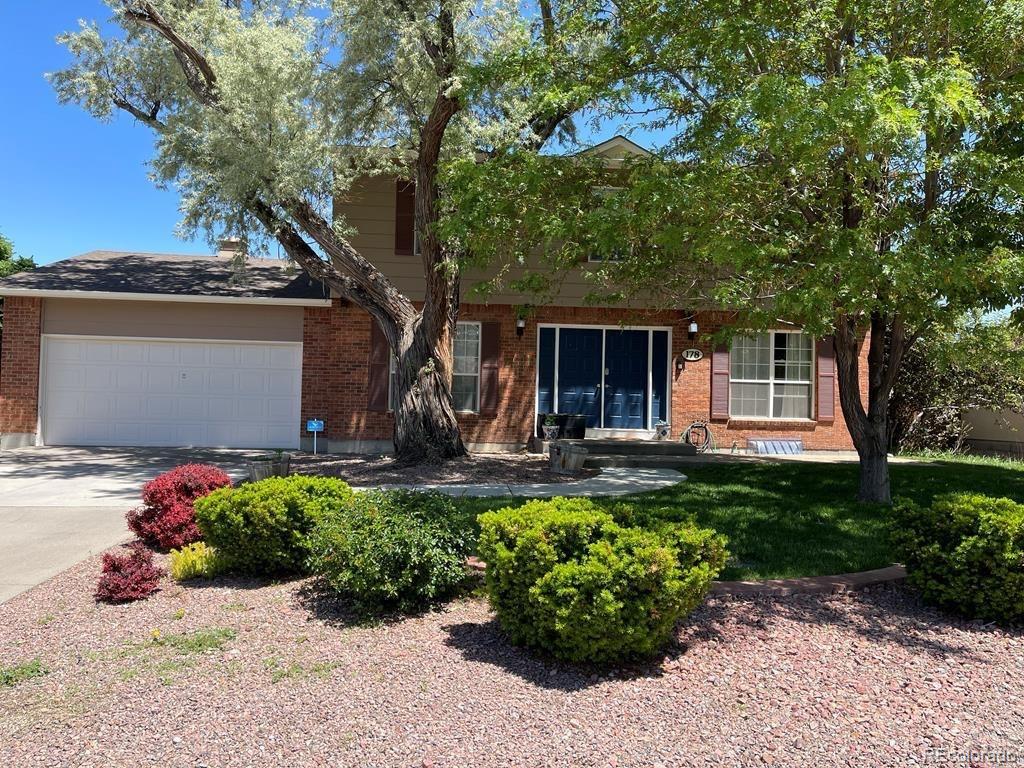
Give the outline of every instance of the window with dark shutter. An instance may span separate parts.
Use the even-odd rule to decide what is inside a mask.
[[[395,253],[399,255],[414,255],[416,248],[415,219],[415,182],[399,179],[396,183],[395,230]]]
[[[484,415],[493,416],[497,414],[499,405],[499,380],[501,351],[500,322],[482,322],[481,327],[480,364],[480,413]]]
[[[387,411],[388,407],[391,351],[387,339],[376,320],[371,318],[370,346],[368,364],[368,411]]]
[[[715,349],[712,355],[711,378],[711,419],[729,419],[730,361],[729,347],[723,345]]]
[[[817,345],[817,421],[835,421],[835,382],[836,376],[835,357],[833,337],[825,337],[818,340]]]

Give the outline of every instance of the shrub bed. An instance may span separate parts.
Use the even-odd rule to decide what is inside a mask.
[[[144,506],[129,512],[126,517],[129,527],[146,546],[164,549],[179,548],[200,539],[201,535],[195,521],[194,502],[214,490],[231,485],[230,477],[216,466],[198,464],[186,464],[162,474],[145,484],[142,494]]]
[[[309,552],[309,536],[319,519],[328,511],[339,509],[353,497],[351,488],[344,482],[335,478],[297,476],[275,477],[233,488],[220,488],[195,503],[196,520],[204,540],[217,551],[231,570],[254,574],[304,573]]]
[[[169,569],[171,577],[176,581],[182,581],[200,578],[212,578],[227,570],[227,564],[215,549],[202,542],[198,541],[178,549],[172,549],[169,554]]]
[[[163,571],[152,564],[152,552],[140,542],[134,542],[128,546],[129,551],[125,554],[105,553],[102,558],[102,574],[99,580],[95,594],[96,600],[113,603],[122,603],[146,598],[158,588]]]
[[[354,495],[348,503],[322,517],[311,538],[310,571],[319,575],[330,589],[350,599],[363,613],[392,610],[411,611],[425,606],[453,593],[466,578],[465,558],[470,548],[470,534],[458,522],[457,508],[449,497],[441,494],[404,491],[373,491]]]
[[[902,500],[895,505],[892,526],[893,545],[898,555],[907,567],[909,583],[920,590],[925,600],[968,618],[1007,622],[1024,621],[1024,506],[1009,499],[973,494],[949,494],[935,498],[929,507]]]
[[[710,531],[688,524],[666,524],[653,530],[618,525],[610,513],[588,500],[557,498],[481,514],[480,556],[487,562],[486,581],[490,601],[504,630],[515,643],[547,652],[563,660],[605,662],[651,655],[667,643],[678,620],[698,606],[725,561],[724,539]]]

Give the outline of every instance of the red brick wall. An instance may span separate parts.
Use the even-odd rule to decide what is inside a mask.
[[[498,416],[459,415],[465,441],[472,443],[525,443],[531,436],[534,423],[538,323],[625,324],[672,327],[672,359],[685,349],[695,347],[704,350],[704,360],[687,364],[682,372],[672,371],[672,425],[676,434],[697,417],[707,418],[710,412],[710,337],[726,319],[722,315],[704,314],[697,317],[701,332],[694,343],[687,339],[688,316],[678,312],[572,307],[542,307],[530,318],[523,336],[516,336],[514,307],[506,305],[463,304],[459,319],[501,322],[501,360]],[[392,417],[388,414],[367,411],[367,363],[369,352],[370,317],[361,309],[336,303],[333,308],[306,309],[303,381],[303,418],[325,418],[327,435],[331,440],[386,440],[392,436]],[[727,450],[735,440],[742,449],[750,436],[799,437],[808,449],[851,449],[852,445],[838,401],[837,386],[834,422],[720,420],[712,425],[719,447]],[[862,352],[862,391],[866,386],[866,360]]]
[[[40,337],[42,299],[23,297],[10,297],[4,300],[3,311],[2,347],[0,347],[0,433],[35,433],[37,426]]]

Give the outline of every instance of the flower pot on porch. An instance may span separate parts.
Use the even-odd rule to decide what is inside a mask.
[[[248,462],[249,475],[250,481],[255,482],[272,477],[284,477],[290,475],[290,454],[283,453],[274,455],[257,457]]]
[[[543,436],[545,440],[555,439],[559,436],[563,439],[584,439],[587,425],[587,416],[583,414],[553,413],[546,414],[540,413],[538,417],[538,436]],[[549,420],[554,420],[554,425],[558,430],[554,437],[549,437],[546,428],[553,425],[545,423]]]
[[[558,439],[560,429],[558,425],[548,425],[546,424],[542,426],[543,437],[545,441],[553,441]]]

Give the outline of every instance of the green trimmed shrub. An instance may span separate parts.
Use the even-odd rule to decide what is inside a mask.
[[[198,541],[184,546],[179,549],[172,549],[169,554],[169,571],[172,578],[176,581],[182,581],[200,578],[212,578],[224,572],[228,565],[215,549],[202,542]]]
[[[391,610],[410,611],[420,608],[452,594],[466,578],[465,560],[470,548],[471,536],[465,525],[459,525],[456,506],[450,497],[441,494],[404,491],[373,491],[357,494],[347,503],[321,518],[311,537],[310,570],[321,577],[330,589],[352,600],[360,611],[371,613]]]
[[[480,556],[487,563],[486,582],[491,604],[512,642],[549,653],[558,658],[571,661],[606,662],[653,655],[669,641],[677,621],[698,607],[725,560],[724,540],[713,532],[686,524],[669,524],[653,530],[618,525],[609,513],[588,499],[557,498],[481,514]]]
[[[325,514],[343,507],[353,496],[352,488],[339,479],[295,475],[287,477],[274,477],[233,488],[221,488],[195,502],[196,520],[205,541],[216,549],[230,570],[255,574],[303,573],[309,553],[309,537],[318,520]]]
[[[893,509],[892,538],[897,555],[906,564],[909,583],[920,590],[926,601],[969,618],[1006,622],[1024,621],[1024,506],[1006,498],[997,498],[974,494],[949,494],[936,497],[929,508],[901,499]]]

